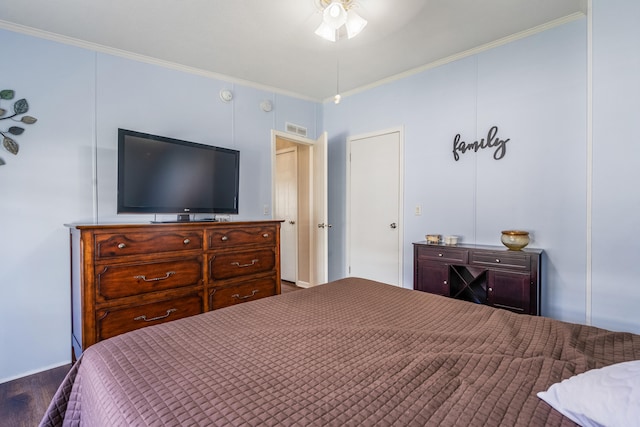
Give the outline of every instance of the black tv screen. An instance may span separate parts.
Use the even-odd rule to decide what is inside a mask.
[[[183,214],[194,213],[215,213],[238,214],[239,168],[239,151],[122,129],[118,129],[118,180],[117,213]]]

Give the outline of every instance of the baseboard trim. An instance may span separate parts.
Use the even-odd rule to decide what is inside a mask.
[[[309,288],[313,286],[308,282],[298,280],[296,283],[296,286],[303,288]]]
[[[71,364],[71,360],[67,360],[67,361],[54,364],[43,367],[33,370],[29,371],[13,376],[0,379],[0,384],[23,378],[29,376],[60,367]]]

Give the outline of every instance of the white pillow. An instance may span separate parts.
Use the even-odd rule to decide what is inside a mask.
[[[635,426],[640,426],[640,360],[613,364],[603,368],[590,370],[552,385],[547,391],[540,392],[536,395],[567,417],[584,427],[591,426],[605,426],[609,427],[620,426],[628,427]]]

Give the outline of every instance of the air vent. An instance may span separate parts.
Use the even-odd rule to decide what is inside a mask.
[[[307,128],[294,124],[290,123],[286,123],[286,132],[292,133],[301,136],[306,137],[307,135]]]

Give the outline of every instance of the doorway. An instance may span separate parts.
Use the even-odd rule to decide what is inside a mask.
[[[398,128],[369,134],[351,137],[347,141],[347,257],[348,275],[362,277],[402,287],[403,233],[402,228],[403,196],[403,140],[402,129]]]
[[[276,157],[275,180],[276,178],[274,213],[276,218],[282,219],[280,244],[281,248],[281,280],[296,283],[298,276],[297,270],[299,265],[298,260],[298,243],[299,239],[298,226],[298,211],[303,209],[302,216],[306,203],[298,204],[299,192],[298,188],[301,178],[298,172],[298,148],[296,144],[287,148],[276,149]]]
[[[328,264],[327,187],[327,135],[325,131],[317,141],[277,131],[272,131],[272,177],[273,211],[274,219],[284,220],[281,227],[281,262],[282,280],[289,281],[300,287],[308,287],[327,282]]]

